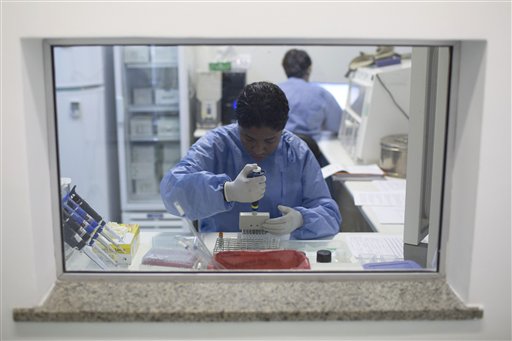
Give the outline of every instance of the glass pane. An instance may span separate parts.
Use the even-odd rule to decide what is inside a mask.
[[[228,46],[101,45],[93,46],[53,46],[53,58],[61,199],[62,229],[66,272],[102,272],[263,271],[437,271],[437,260],[426,265],[404,254],[404,218],[406,214],[406,196],[420,198],[420,192],[409,188],[409,179],[423,179],[424,174],[407,173],[407,154],[428,152],[408,150],[407,141],[411,133],[410,116],[424,113],[411,113],[412,73],[417,67],[431,67],[412,58],[415,47],[343,46],[286,46],[282,45]],[[313,228],[304,234],[294,233],[306,227],[302,225],[288,235],[269,234],[260,222],[281,217],[275,197],[279,192],[284,202],[297,200],[301,204],[291,205],[315,212],[321,207],[309,207],[310,196],[294,189],[308,183],[308,178],[279,175],[277,163],[266,167],[267,187],[258,207],[265,218],[257,218],[249,203],[237,204],[225,212],[209,213],[216,204],[206,193],[195,198],[192,207],[203,214],[198,219],[178,203],[171,212],[166,210],[160,191],[160,182],[186,155],[190,147],[196,143],[195,156],[188,155],[187,162],[210,159],[215,166],[197,169],[191,164],[187,171],[214,175],[227,174],[237,158],[220,147],[221,140],[205,143],[205,134],[219,127],[237,127],[235,115],[238,95],[246,85],[263,80],[276,84],[283,90],[291,107],[286,130],[304,135],[300,124],[290,124],[300,113],[305,97],[309,109],[326,98],[337,107],[322,118],[308,118],[306,129],[320,123],[319,131],[304,139],[323,168],[325,180],[311,192],[322,193],[337,206],[342,218],[334,233],[322,234]],[[313,62],[307,78],[286,75],[282,65],[284,54],[291,49],[306,51]],[[211,228],[221,214],[236,216],[236,226],[220,231]],[[287,82],[301,82],[316,89],[315,95],[294,96],[294,86]],[[358,58],[363,51],[372,58],[363,65]],[[180,200],[191,194],[193,187],[182,189]],[[422,85],[413,87],[427,97],[428,89]],[[231,182],[238,174],[230,174]],[[428,237],[421,242],[428,246]]]

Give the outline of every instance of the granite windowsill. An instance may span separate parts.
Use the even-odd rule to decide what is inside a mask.
[[[203,281],[199,280],[193,281],[112,281],[105,280],[87,281],[58,281],[44,304],[38,307],[13,309],[14,321],[75,321],[88,322],[111,321],[220,321],[347,320],[462,320],[483,318],[483,309],[465,306],[452,291],[444,279],[394,280],[302,281]]]

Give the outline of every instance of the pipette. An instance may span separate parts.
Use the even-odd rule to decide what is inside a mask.
[[[63,233],[64,240],[69,246],[78,250],[84,253],[94,262],[102,269],[107,269],[106,264],[95,254],[93,250],[96,250],[101,253],[108,259],[112,261],[116,265],[117,265],[111,258],[98,247],[94,244],[94,240],[86,233],[81,236],[75,231],[76,227],[72,227],[74,223],[71,219],[68,222],[64,224]],[[90,239],[89,245],[87,244]]]
[[[239,217],[239,227],[242,232],[246,234],[250,233],[254,233],[256,231],[263,231],[261,226],[269,217],[269,212],[258,212],[259,206],[259,201],[251,202],[251,212],[240,212]],[[265,175],[265,171],[261,169],[258,165],[248,176],[248,178],[253,178],[263,176]]]
[[[107,233],[103,233],[104,227],[107,225],[100,225],[96,220],[80,207],[77,203],[72,200],[68,200],[63,202],[64,208],[72,211],[78,214],[85,221],[93,227],[98,228],[97,231],[102,237],[106,239],[118,249],[119,249],[119,244],[114,241]]]
[[[76,193],[76,186],[74,186],[67,196],[73,201],[78,204],[78,206],[85,210],[90,216],[92,216],[95,221],[97,221],[100,226],[104,227],[107,233],[108,233],[116,239],[118,240],[122,239],[117,233],[110,228],[108,226],[101,216],[82,198]]]
[[[92,249],[98,252],[107,259],[115,265],[118,263],[111,257],[101,248],[96,245],[95,242],[97,240],[113,253],[116,251],[107,243],[102,242],[97,233],[94,233],[90,226],[85,226],[79,222],[76,222],[72,217],[68,217],[64,222],[64,226],[70,228],[80,236],[84,240],[85,240],[88,245],[92,247]]]
[[[98,233],[98,228],[90,224],[86,221],[82,219],[75,211],[71,211],[67,206],[64,206],[64,212],[63,210],[64,217],[70,221],[69,224],[73,223],[72,227],[77,226],[76,233],[86,233],[91,236],[92,239],[97,239],[98,241],[112,252],[114,253],[116,252],[109,243],[103,236]],[[65,221],[66,224],[69,221]]]
[[[257,177],[262,176],[265,174],[265,171],[260,168],[262,167],[257,166],[257,168],[253,170],[253,172],[248,175],[248,178],[253,178]],[[259,201],[256,201],[251,203],[251,207],[252,211],[257,211],[259,208]]]

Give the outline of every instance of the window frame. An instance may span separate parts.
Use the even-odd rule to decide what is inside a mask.
[[[165,38],[67,38],[65,39],[43,39],[43,45],[45,88],[49,150],[52,220],[55,258],[57,267],[57,277],[64,280],[101,279],[130,279],[145,280],[162,278],[176,280],[210,279],[215,280],[247,279],[264,280],[303,280],[382,279],[406,279],[441,278],[446,276],[446,250],[449,229],[448,224],[449,213],[445,198],[448,194],[446,190],[450,188],[450,174],[453,165],[449,161],[453,153],[457,91],[459,75],[460,41],[420,40],[320,39],[303,39],[251,38],[247,39],[219,38],[212,39],[208,38],[187,39]],[[440,204],[435,216],[438,232],[436,244],[439,255],[437,259],[437,271],[421,272],[370,272],[362,271],[324,272],[320,271],[295,273],[287,272],[268,272],[248,273],[232,272],[228,273],[176,272],[65,272],[63,241],[61,234],[59,165],[57,129],[55,115],[56,104],[52,51],[52,46],[97,45],[142,45],[176,45],[188,46],[205,45],[261,45],[348,46],[372,46],[385,45],[419,47],[450,47],[451,55],[447,92],[447,109],[444,117],[446,124],[443,134],[444,142],[443,155],[435,155],[435,161],[440,168],[436,170],[436,179],[441,179],[441,184],[436,190]]]

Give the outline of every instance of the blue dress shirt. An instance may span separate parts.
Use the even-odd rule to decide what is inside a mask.
[[[334,134],[338,134],[342,115],[342,110],[334,97],[326,90],[301,78],[290,77],[287,81],[278,84],[285,94],[288,100],[290,109],[288,121],[285,128],[295,133],[308,135],[318,141],[322,131],[328,131]]]

